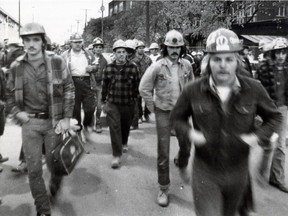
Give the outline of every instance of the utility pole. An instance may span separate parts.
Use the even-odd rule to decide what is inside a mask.
[[[80,20],[78,19],[76,20],[77,24],[77,34],[79,29],[79,24]]]
[[[146,45],[149,46],[150,44],[150,1],[148,1],[150,0],[146,1]]]
[[[85,10],[85,21],[84,28],[86,28],[87,24],[87,11],[91,9],[82,9]]]
[[[101,9],[102,14],[101,25],[101,37],[103,40],[104,30],[103,17],[103,13],[105,9],[105,7],[103,5],[103,0],[102,0],[102,4],[100,9]]]

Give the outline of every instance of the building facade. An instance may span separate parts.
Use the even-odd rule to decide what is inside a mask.
[[[5,39],[14,38],[18,38],[19,36],[19,23],[11,16],[7,13],[1,8],[0,9],[0,41],[2,41]]]
[[[132,0],[124,0],[120,1],[118,0],[114,0],[109,3],[109,16],[112,16],[117,14],[123,11],[126,11],[132,8],[133,2]]]

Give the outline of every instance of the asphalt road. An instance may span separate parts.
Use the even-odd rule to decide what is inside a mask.
[[[85,145],[86,149],[90,151],[90,155],[86,153],[72,174],[65,177],[61,192],[52,210],[52,216],[165,216],[178,216],[195,215],[193,210],[192,195],[190,186],[183,184],[173,163],[173,158],[176,154],[178,149],[178,145],[175,137],[171,137],[170,168],[171,184],[169,196],[170,196],[170,205],[165,208],[159,207],[156,202],[156,198],[158,191],[156,164],[156,151],[157,153],[155,122],[141,124],[139,130],[131,131],[129,142],[129,151],[122,157],[120,170],[114,170],[110,168],[110,163],[112,158],[109,131],[105,127],[102,134],[92,134],[92,138],[93,142]],[[18,165],[18,159],[21,143],[21,128],[8,122],[4,134],[0,140],[0,151],[3,155],[9,157],[9,161],[3,164],[4,169],[0,176],[0,196],[3,202],[0,206],[0,216],[36,216],[35,209],[29,187],[27,175],[23,174],[18,174],[11,172],[11,168]],[[288,194],[283,193],[270,186],[264,189],[260,187],[254,182],[254,188],[257,212],[258,213],[253,215],[266,216],[288,216]],[[261,152],[261,148],[255,148],[251,153],[251,173],[254,170]],[[44,165],[44,175],[48,184],[49,174]]]

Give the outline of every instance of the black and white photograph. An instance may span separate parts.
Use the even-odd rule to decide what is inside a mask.
[[[286,158],[288,145],[288,0],[48,0],[0,0],[0,216],[288,216],[288,163]]]

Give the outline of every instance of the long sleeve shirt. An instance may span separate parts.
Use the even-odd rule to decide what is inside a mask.
[[[137,67],[134,63],[128,61],[123,65],[116,65],[116,62],[114,61],[105,68],[103,73],[102,96],[102,103],[110,102],[119,105],[129,105],[133,104],[139,95],[138,88],[140,78],[139,77],[139,73]]]

